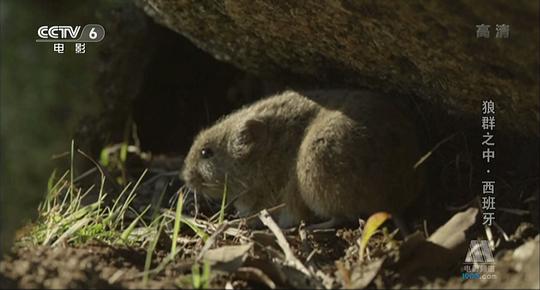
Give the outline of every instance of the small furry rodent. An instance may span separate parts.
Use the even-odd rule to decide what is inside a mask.
[[[289,91],[264,99],[243,108],[221,119],[214,125],[198,134],[186,158],[182,176],[188,187],[218,200],[222,197],[226,175],[228,196],[242,217],[283,203],[287,205],[276,214],[280,227],[296,226],[301,220],[308,222],[327,220],[320,227],[333,226],[340,222],[354,220],[377,211],[399,212],[412,202],[419,190],[419,178],[421,174],[412,168],[421,155],[414,123],[403,109],[397,107],[393,99],[365,91],[328,90],[301,93]]]

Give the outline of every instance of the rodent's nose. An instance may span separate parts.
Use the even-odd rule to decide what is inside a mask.
[[[190,170],[184,166],[184,167],[181,172],[180,177],[185,181],[186,181],[192,178],[193,172],[192,174],[192,170]]]
[[[202,177],[197,171],[192,169],[184,168],[182,171],[182,176],[181,176],[184,182],[191,186],[196,186],[196,185],[201,183],[202,181]]]

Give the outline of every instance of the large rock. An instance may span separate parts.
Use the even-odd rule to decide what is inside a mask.
[[[539,136],[538,85],[538,1],[389,1],[347,0],[305,1],[232,0],[140,0],[139,4],[157,21],[182,34],[218,59],[226,61],[257,75],[296,82],[303,81],[331,86],[364,87],[406,95],[412,95],[457,117],[473,120],[480,114],[482,100],[493,99],[497,106],[497,128],[530,136]],[[510,34],[508,39],[495,38],[495,24],[510,24]],[[479,24],[490,24],[490,38],[476,38],[476,31]]]

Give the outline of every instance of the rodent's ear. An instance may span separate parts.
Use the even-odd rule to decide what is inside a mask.
[[[233,155],[236,157],[241,157],[246,155],[252,151],[254,147],[258,147],[257,144],[261,144],[264,140],[268,134],[266,125],[263,120],[252,118],[244,120],[235,128],[235,132],[233,132],[231,140],[229,145]]]

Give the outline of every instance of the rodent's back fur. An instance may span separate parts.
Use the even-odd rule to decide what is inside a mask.
[[[226,175],[229,196],[236,199],[234,203],[242,217],[284,202],[287,206],[282,209],[278,217],[280,226],[295,226],[300,220],[311,221],[317,218],[336,218],[344,220],[354,220],[361,216],[382,210],[393,212],[398,212],[412,202],[418,193],[419,175],[412,167],[420,155],[415,125],[408,113],[383,96],[365,91],[335,91],[306,92],[302,94],[290,91],[264,99],[241,109],[220,120],[213,126],[201,132],[196,138],[186,158],[182,176],[188,186],[215,198],[221,198]]]

